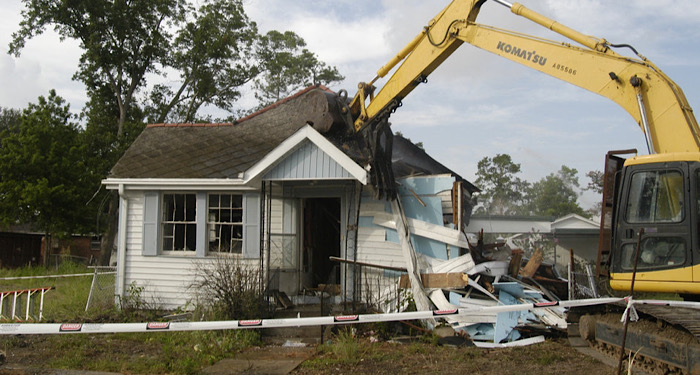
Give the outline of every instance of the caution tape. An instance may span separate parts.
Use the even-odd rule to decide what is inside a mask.
[[[494,313],[540,309],[544,308],[585,306],[619,302],[624,298],[598,298],[577,300],[536,303],[442,310],[393,313],[308,317],[281,319],[232,320],[224,321],[126,323],[14,323],[0,324],[0,335],[37,334],[107,333],[148,332],[215,330],[253,329],[258,328],[280,328],[331,325],[384,322],[406,320],[418,320],[474,314],[475,312],[484,313]]]

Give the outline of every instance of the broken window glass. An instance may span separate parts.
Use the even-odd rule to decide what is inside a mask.
[[[214,252],[241,254],[243,241],[243,203],[242,195],[238,194],[209,194],[209,198],[207,220],[209,251]]]

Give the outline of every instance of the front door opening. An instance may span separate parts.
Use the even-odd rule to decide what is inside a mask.
[[[341,233],[340,198],[309,198],[304,200],[303,225],[304,231],[302,251],[303,261],[303,288],[318,288],[320,284],[340,284],[340,268],[337,262],[332,262],[329,257],[340,257]]]

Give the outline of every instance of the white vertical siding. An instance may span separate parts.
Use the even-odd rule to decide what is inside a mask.
[[[329,179],[354,179],[351,174],[322,150],[317,147],[313,142],[306,141],[303,145],[279,163],[264,176],[264,180],[279,180],[312,179],[322,178]]]

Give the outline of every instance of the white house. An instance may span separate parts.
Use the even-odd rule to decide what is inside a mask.
[[[392,230],[383,225],[389,211],[385,201],[373,200],[362,152],[332,116],[335,95],[324,88],[311,87],[233,124],[156,124],[148,126],[117,163],[103,183],[109,189],[117,190],[120,197],[116,295],[124,296],[131,284],[142,286],[144,294],[165,308],[181,307],[196,297],[196,290],[191,289],[197,265],[212,263],[219,257],[235,257],[261,271],[268,286],[292,296],[325,284],[339,285],[345,299],[356,298],[360,281],[358,263],[364,262],[381,266],[402,266],[400,250]],[[459,247],[444,239],[466,226],[471,212],[471,194],[477,189],[401,137],[395,137],[393,163],[406,216],[423,224],[447,229],[435,239],[437,231],[414,238],[416,251],[441,260],[459,255]]]
[[[501,216],[475,215],[471,217],[467,232],[477,232],[482,229],[487,233],[497,234],[508,238],[512,247],[519,247],[513,241],[527,237],[531,233],[540,234],[555,241],[555,251],[550,255],[556,257],[556,263],[559,269],[565,269],[570,262],[570,250],[573,250],[575,256],[592,265],[597,264],[600,227],[599,221],[592,220],[575,214],[570,214],[560,218],[524,216]],[[549,263],[555,259],[546,259]]]

